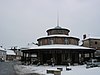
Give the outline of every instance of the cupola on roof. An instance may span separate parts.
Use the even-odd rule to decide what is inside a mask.
[[[61,27],[60,26],[56,26],[55,29],[61,29]]]
[[[59,34],[65,35],[69,35],[70,30],[69,30],[65,28],[59,27],[61,26],[57,26],[53,28],[47,30],[48,35],[52,35]]]

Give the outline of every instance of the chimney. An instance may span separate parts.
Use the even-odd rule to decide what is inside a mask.
[[[83,37],[84,40],[86,38],[86,34],[84,34]]]
[[[3,47],[1,46],[0,46],[1,48]]]

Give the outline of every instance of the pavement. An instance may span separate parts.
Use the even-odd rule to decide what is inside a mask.
[[[38,75],[40,74],[32,73],[22,74],[18,74],[16,68],[15,70],[15,65],[19,65],[21,63],[14,61],[10,62],[0,62],[0,75]]]
[[[15,63],[13,62],[0,62],[0,75],[17,75],[15,70],[14,67]]]

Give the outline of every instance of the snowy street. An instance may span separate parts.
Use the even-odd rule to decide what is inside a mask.
[[[86,65],[72,66],[68,67],[72,69],[68,71],[68,69],[66,72],[66,66],[56,66],[52,67],[51,65],[49,66],[44,66],[40,65],[42,66],[30,65],[19,65],[15,63],[17,62],[0,62],[0,75],[55,75],[53,74],[47,74],[47,70],[49,69],[50,71],[50,69],[57,70],[57,68],[61,68],[64,70],[61,71],[61,75],[100,75],[100,67],[98,67],[88,68],[87,70]]]
[[[0,75],[17,75],[15,70],[14,67],[15,63],[13,62],[0,62]]]
[[[41,75],[52,75],[54,74],[47,74],[46,71],[46,70],[51,69],[63,68],[63,71],[61,71],[61,75],[99,75],[100,73],[100,67],[95,67],[86,69],[86,65],[78,66],[71,66],[69,67],[73,70],[67,71],[66,70],[66,66],[54,66],[56,67],[48,66],[41,66],[31,65],[27,66],[23,65],[17,65],[15,66],[18,71],[19,74],[23,74],[32,73],[37,73]]]

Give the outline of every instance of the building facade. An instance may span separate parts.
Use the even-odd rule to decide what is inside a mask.
[[[100,50],[100,38],[98,37],[90,37],[83,40],[83,45],[84,47],[95,48],[96,50]]]
[[[92,48],[96,49],[95,55],[96,57],[100,57],[100,37],[87,37],[83,39],[83,46],[85,47]],[[85,36],[86,36],[86,35],[85,34]]]
[[[13,47],[8,50],[10,50],[14,51],[15,55],[15,59],[17,60],[21,60],[21,56],[22,54],[20,48],[16,46]]]
[[[6,59],[7,61],[11,61],[16,60],[16,55],[14,51],[12,50],[6,50]]]
[[[50,29],[47,30],[47,36],[44,36],[37,39],[38,43],[38,46],[37,47],[33,47],[25,48],[26,49],[22,50],[23,54],[22,61],[23,59],[25,63],[30,63],[34,62],[32,60],[32,55],[36,55],[37,57],[38,62],[40,62],[42,64],[51,64],[52,62],[58,65],[63,64],[72,63],[70,64],[78,63],[78,64],[86,61],[89,60],[89,59],[94,57],[94,55],[95,49],[85,47],[79,46],[79,38],[71,36],[69,36],[69,34],[70,30],[68,29],[57,26],[57,27]]]
[[[4,49],[0,47],[0,61],[6,61],[6,50],[4,50]]]

